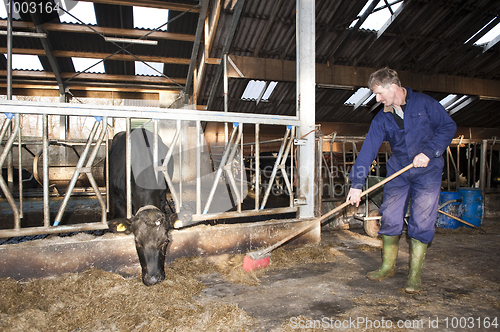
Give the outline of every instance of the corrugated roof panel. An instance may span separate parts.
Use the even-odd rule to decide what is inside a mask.
[[[133,8],[130,6],[121,6],[106,4],[94,3],[95,13],[98,26],[105,27],[125,28],[129,29],[133,29]]]
[[[176,11],[170,10],[168,16],[169,23],[168,26],[168,32],[191,34],[195,35],[198,21],[199,14],[195,13],[187,13]],[[195,2],[198,3],[198,1]]]

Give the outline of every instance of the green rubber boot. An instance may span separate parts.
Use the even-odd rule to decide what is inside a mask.
[[[409,275],[405,288],[405,292],[412,294],[419,293],[421,290],[421,273],[426,251],[428,245],[423,243],[418,240],[411,238],[410,262],[410,266]]]
[[[381,267],[377,270],[368,273],[367,276],[368,279],[376,281],[380,281],[395,275],[396,271],[396,260],[398,252],[399,245],[399,241],[400,235],[392,236],[382,235],[383,249],[383,261]]]

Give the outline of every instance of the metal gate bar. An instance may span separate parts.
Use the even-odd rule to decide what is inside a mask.
[[[41,114],[43,119],[43,136],[41,140],[43,159],[43,191],[44,205],[43,210],[44,218],[42,227],[20,227],[21,211],[17,210],[16,202],[11,196],[14,214],[19,221],[14,229],[0,230],[0,237],[5,237],[96,230],[107,228],[106,219],[107,203],[100,194],[95,180],[90,172],[92,165],[90,161],[85,164],[85,158],[90,155],[92,161],[96,157],[98,149],[102,144],[107,135],[105,131],[107,121],[105,120],[98,139],[93,151],[91,147],[79,158],[79,164],[72,178],[78,178],[78,174],[86,173],[101,205],[102,219],[97,223],[85,223],[69,225],[61,225],[61,219],[72,191],[74,193],[76,183],[66,190],[64,204],[59,207],[58,216],[54,222],[57,227],[51,226],[49,203],[49,164],[48,115],[109,116],[126,119],[130,131],[130,118],[142,118],[172,120],[177,120],[177,128],[182,136],[181,126],[183,120],[190,121],[196,118],[197,134],[197,146],[199,151],[197,157],[197,178],[201,179],[199,166],[201,159],[202,138],[201,121],[208,122],[237,122],[239,128],[234,137],[239,136],[236,141],[235,148],[227,152],[227,159],[232,160],[236,154],[238,141],[240,145],[240,170],[243,171],[242,155],[243,151],[243,123],[253,123],[259,129],[260,124],[297,126],[299,122],[296,117],[253,114],[212,112],[192,110],[184,110],[149,108],[142,108],[138,112],[137,108],[126,107],[60,104],[53,104],[12,101],[0,101],[0,112],[12,112],[18,118],[21,113],[30,114]],[[240,185],[238,189],[235,178],[228,167],[221,171],[227,171],[231,186],[239,202],[238,211],[200,214],[201,210],[201,182],[197,180],[197,215],[193,215],[193,220],[207,220],[221,218],[231,218],[258,215],[297,212],[297,207],[257,210],[259,202],[258,195],[256,202],[256,209],[241,211],[241,205],[243,189],[242,172],[240,176]],[[10,118],[3,123],[0,135],[7,135]],[[182,205],[182,178],[179,183],[180,190],[177,205]],[[179,150],[182,151],[180,135],[173,144],[179,144]],[[91,135],[91,140],[97,138],[98,126]],[[17,136],[17,142],[19,146],[23,144]],[[260,162],[259,157],[256,156],[257,166]],[[16,140],[16,136],[11,136],[12,141]],[[22,160],[20,159],[20,169],[22,169]],[[260,146],[260,142],[256,142],[256,146]],[[283,164],[287,160],[282,158]],[[287,187],[292,187],[288,182]],[[106,176],[107,182],[110,176]],[[4,180],[5,190],[7,188]]]
[[[13,145],[14,141],[16,137],[20,132],[20,114],[8,114],[7,118],[4,122],[4,126],[2,129],[1,137],[3,141],[3,138],[7,130],[12,122],[12,117],[15,117],[15,122],[10,136],[5,145],[1,155],[0,156],[0,168],[3,168],[3,165],[9,154]],[[13,211],[14,215],[14,229],[20,229],[21,226],[19,210],[15,201],[5,181],[1,175],[0,180],[0,186]]]
[[[87,141],[84,151],[80,157],[66,192],[62,203],[57,214],[54,222],[54,226],[58,226],[61,220],[72,192],[81,173],[86,173],[98,199],[101,205],[102,211],[102,222],[106,224],[106,218],[105,214],[106,208],[103,199],[96,182],[91,173],[91,167],[100,146],[107,132],[107,117],[103,118],[96,118],[90,135]],[[95,145],[93,150],[85,167],[83,167],[88,154],[91,148],[92,144],[100,123],[101,123],[101,132],[98,141]]]
[[[168,173],[168,164],[170,160],[175,146],[178,142],[180,137],[181,132],[178,128],[175,133],[170,146],[169,147],[167,155],[165,156],[164,161],[162,166],[156,166],[156,170],[162,172],[171,192],[175,205],[176,213],[180,212],[181,202],[176,192],[175,188],[173,184],[170,176]],[[155,136],[156,142],[158,137],[157,132],[157,126],[156,128]],[[156,157],[158,152],[156,148],[155,155]],[[154,165],[158,165],[156,160]],[[181,179],[179,183],[183,183]],[[179,164],[182,165],[181,161]],[[182,169],[182,166],[179,168]],[[157,174],[157,172],[154,173]],[[182,177],[179,178],[182,179]]]
[[[226,171],[226,173],[230,179],[230,182],[234,189],[236,188],[232,175],[233,174],[229,175],[230,169],[225,168],[227,162],[233,160],[240,138],[241,140],[242,131],[237,129],[240,124],[233,123],[233,129],[231,133],[230,137],[225,147],[219,167],[216,173],[215,179],[211,188],[209,196],[204,208],[203,214],[207,214],[213,199],[218,183],[223,171]],[[234,190],[236,194],[238,202],[240,202],[241,198],[239,195],[237,190]],[[234,144],[232,144],[233,139],[238,130],[238,134]]]

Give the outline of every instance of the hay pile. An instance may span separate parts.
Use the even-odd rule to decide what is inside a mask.
[[[307,244],[291,250],[280,247],[272,252],[270,263],[266,268],[254,270],[248,273],[242,269],[242,265],[245,255],[225,255],[209,258],[208,261],[212,263],[217,267],[217,271],[227,280],[233,283],[248,285],[259,285],[259,278],[267,272],[273,270],[286,269],[294,266],[311,263],[324,263],[334,261],[338,251],[334,246]]]
[[[205,286],[198,277],[212,273],[219,273],[230,282],[249,285],[258,285],[260,276],[271,270],[283,269],[302,264],[334,261],[338,251],[332,246],[306,245],[292,250],[280,248],[272,252],[271,263],[267,268],[246,273],[242,268],[243,255],[225,255],[209,258],[195,257],[178,259],[166,266],[166,279],[157,285],[148,287],[144,286],[139,276],[131,279],[126,279],[119,275],[92,268],[80,273],[70,273],[57,278],[49,278],[24,282],[20,282],[10,279],[0,279],[0,331],[179,331],[245,331],[255,324],[255,320],[234,304],[202,301],[198,296]]]
[[[5,331],[188,331],[225,331],[246,330],[254,320],[235,305],[214,302],[203,304],[194,298],[204,287],[195,275],[215,271],[212,265],[203,262],[200,258],[180,259],[168,266],[166,273],[166,280],[158,285],[147,287],[142,284],[141,278],[125,279],[119,275],[92,268],[77,274],[67,274],[58,278],[51,278],[22,283],[9,279],[0,279],[0,330]]]

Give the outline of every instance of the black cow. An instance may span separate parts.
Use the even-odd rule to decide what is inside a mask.
[[[165,213],[159,210],[156,206],[151,205],[147,205],[140,208],[135,215],[131,219],[123,218],[113,219],[108,222],[110,229],[118,232],[133,233],[135,238],[135,244],[142,271],[142,281],[147,286],[154,285],[165,279],[165,273],[164,268],[166,251],[169,241],[168,232],[172,228],[178,216],[174,213]]]
[[[142,269],[142,280],[145,285],[154,285],[165,279],[164,265],[166,248],[168,244],[168,231],[172,228],[177,216],[173,211],[165,209],[168,188],[162,172],[158,172],[156,177],[153,167],[153,146],[154,134],[144,129],[134,129],[131,133],[132,171],[131,181],[132,197],[132,208],[134,217],[126,219],[126,134],[122,132],[115,135],[109,153],[109,177],[110,211],[108,224],[111,230],[125,232],[132,232],[135,237],[136,248]],[[167,146],[158,137],[158,165],[162,164],[168,150]],[[169,174],[173,175],[173,163],[169,164]]]

